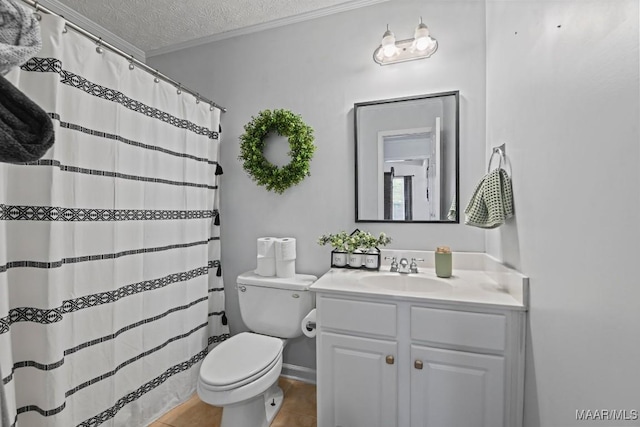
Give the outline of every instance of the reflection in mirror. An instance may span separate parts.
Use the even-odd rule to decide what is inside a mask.
[[[354,108],[356,156],[356,222],[402,221],[407,222],[459,222],[457,209],[458,203],[459,92],[453,91],[444,93],[361,103],[356,103]]]

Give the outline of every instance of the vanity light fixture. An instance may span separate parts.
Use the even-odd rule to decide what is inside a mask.
[[[421,16],[419,25],[416,27],[413,38],[397,41],[393,33],[389,29],[388,24],[386,31],[383,36],[380,46],[374,51],[373,58],[375,62],[381,65],[385,65],[413,60],[429,58],[438,48],[438,43],[430,34],[428,27],[423,22]]]

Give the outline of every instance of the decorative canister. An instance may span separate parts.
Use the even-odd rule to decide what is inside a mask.
[[[447,278],[451,277],[452,273],[452,254],[450,248],[446,246],[441,246],[436,249],[435,256],[435,270],[437,276],[443,278]]]
[[[370,249],[364,256],[364,264],[367,269],[378,269],[379,267],[379,252],[375,249]]]
[[[346,266],[348,261],[348,257],[346,252],[335,252],[335,250],[332,254],[332,262],[334,266],[339,267],[344,267]]]
[[[359,268],[363,265],[364,254],[359,251],[355,251],[355,252],[349,254],[349,260],[348,262],[350,267],[355,268]]]

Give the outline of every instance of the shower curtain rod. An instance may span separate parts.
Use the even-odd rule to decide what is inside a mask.
[[[210,100],[196,92],[185,87],[180,83],[161,73],[156,69],[152,68],[123,51],[98,37],[88,31],[69,21],[66,21],[66,26],[69,27],[96,42],[102,46],[124,57],[144,70],[152,75],[169,83],[177,89],[188,93],[196,97],[196,99],[219,109],[223,112],[227,112],[226,108]],[[56,16],[64,18],[64,17],[41,5],[37,1],[31,0],[20,0],[34,8],[36,12],[41,11]]]

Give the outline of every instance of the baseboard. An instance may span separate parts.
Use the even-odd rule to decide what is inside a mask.
[[[283,363],[281,376],[311,384],[316,384],[316,370],[310,368],[294,365]]]

